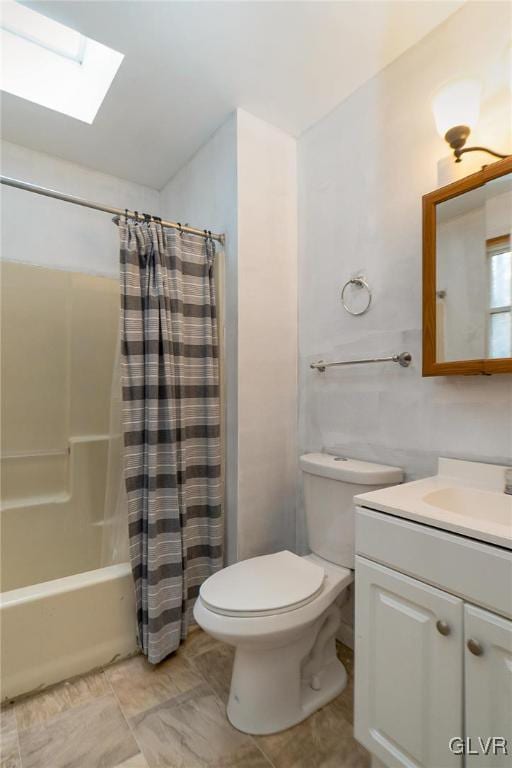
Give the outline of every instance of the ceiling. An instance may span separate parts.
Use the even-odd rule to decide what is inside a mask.
[[[461,6],[463,0],[418,0],[414,2],[347,0],[340,2],[125,2],[38,0],[28,5],[125,54],[124,60],[92,126],[7,94],[2,94],[2,132],[4,139],[108,173],[160,189],[238,106],[298,137],[371,77],[436,27]]]

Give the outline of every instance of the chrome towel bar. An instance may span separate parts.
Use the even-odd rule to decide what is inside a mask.
[[[320,361],[310,364],[310,368],[318,370],[320,372],[324,372],[327,368],[336,366],[353,365],[365,364],[372,363],[391,362],[399,363],[400,367],[408,367],[412,360],[411,354],[407,352],[402,352],[402,353],[387,357],[344,361],[330,362]]]

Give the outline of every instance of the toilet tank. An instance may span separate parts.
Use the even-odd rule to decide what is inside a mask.
[[[343,457],[338,457],[323,453],[310,453],[300,457],[300,464],[303,474],[304,499],[308,536],[308,543],[312,552],[328,561],[349,568],[354,568],[354,524],[355,516],[353,499],[355,495],[402,483],[403,473],[400,468],[366,462]]]

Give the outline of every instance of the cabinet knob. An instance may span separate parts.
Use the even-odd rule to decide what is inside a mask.
[[[436,627],[439,633],[444,636],[448,636],[451,632],[451,629],[449,625],[446,621],[442,620],[438,620],[436,623]]]
[[[477,656],[481,656],[483,653],[483,648],[481,644],[477,641],[472,638],[467,641],[467,648],[473,655]]]

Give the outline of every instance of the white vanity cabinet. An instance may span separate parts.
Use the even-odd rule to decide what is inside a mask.
[[[506,619],[471,605],[464,605],[464,614],[465,656],[464,660],[465,676],[465,731],[467,736],[471,738],[472,747],[478,751],[478,755],[472,755],[468,762],[476,768],[495,768],[503,766],[512,766],[512,621]],[[478,736],[487,734],[508,737],[508,758],[504,757],[498,745],[494,745],[496,754],[492,754],[492,744],[488,745],[487,754],[483,754],[487,745],[478,745]]]
[[[356,509],[356,535],[355,708],[354,729],[356,738],[387,768],[449,768],[453,766],[483,768],[512,768],[512,556],[506,550],[372,510],[360,508]],[[499,738],[508,739],[508,755],[504,754]]]
[[[463,672],[461,653],[463,634],[463,601],[371,561],[356,557],[356,662],[355,737],[388,765],[441,767],[462,765],[460,756],[449,753],[448,742],[452,736],[462,734],[463,712],[462,690]]]

